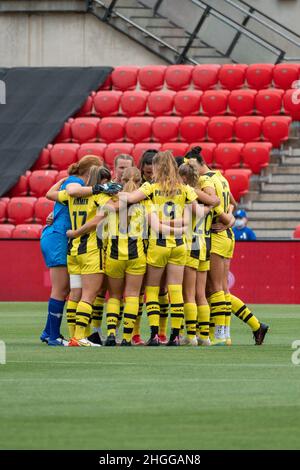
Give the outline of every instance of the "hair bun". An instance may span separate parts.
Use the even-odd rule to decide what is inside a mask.
[[[199,146],[195,146],[197,147],[193,147],[191,150],[192,152],[200,155],[200,154],[202,150],[203,149]]]

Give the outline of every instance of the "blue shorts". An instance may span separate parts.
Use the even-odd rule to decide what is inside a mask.
[[[63,234],[56,232],[52,232],[48,233],[44,233],[40,241],[42,253],[46,264],[48,268],[60,266],[67,266],[67,256],[68,238]]]

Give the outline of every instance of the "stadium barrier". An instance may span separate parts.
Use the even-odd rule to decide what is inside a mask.
[[[300,242],[292,241],[268,241],[236,242],[235,255],[231,265],[229,280],[231,292],[249,303],[286,304],[300,304],[300,278],[299,274],[300,258]],[[50,279],[49,272],[44,263],[40,249],[39,240],[0,240],[0,254],[1,258],[0,277],[0,301],[47,301],[50,291]]]

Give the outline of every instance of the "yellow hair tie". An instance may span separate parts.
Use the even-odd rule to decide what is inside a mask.
[[[189,159],[188,158],[184,158],[184,163],[187,164],[189,163]]]

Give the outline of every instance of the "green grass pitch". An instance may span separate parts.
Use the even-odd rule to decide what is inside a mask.
[[[0,366],[0,398],[1,402],[0,449],[150,449],[299,449],[300,395],[300,367],[291,363],[291,343],[300,338],[299,306],[267,305],[255,305],[254,310],[260,319],[271,326],[263,347],[254,346],[250,329],[236,318],[232,320],[233,347],[205,348],[144,348],[51,348],[39,342],[39,335],[44,324],[46,303],[0,303],[0,339],[6,343],[7,363]],[[144,318],[143,331],[147,338],[146,320]]]

